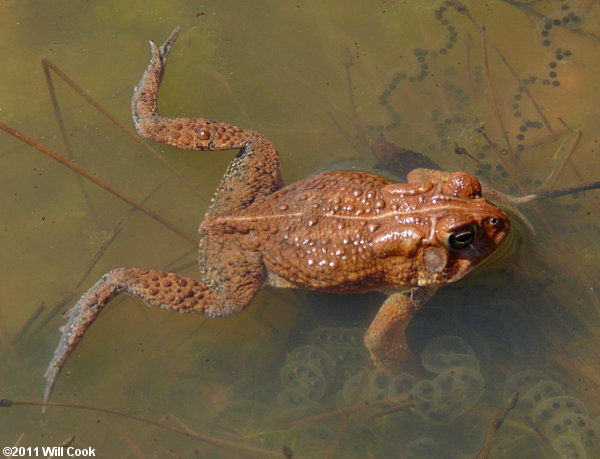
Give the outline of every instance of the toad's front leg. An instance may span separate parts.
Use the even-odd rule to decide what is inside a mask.
[[[412,355],[406,344],[405,332],[409,322],[413,316],[431,297],[435,292],[436,288],[418,288],[390,295],[382,305],[367,331],[364,338],[365,344],[370,354],[372,362],[378,367],[382,367],[399,372]]]
[[[62,335],[46,373],[46,384],[44,400],[48,400],[55,382],[67,359],[81,340],[89,327],[109,301],[120,293],[127,293],[141,299],[149,305],[156,306],[178,312],[200,313],[211,318],[226,317],[241,311],[249,304],[263,283],[264,277],[264,269],[259,259],[244,260],[238,255],[223,262],[219,269],[219,276],[204,284],[190,278],[167,272],[134,268],[121,268],[115,269],[106,274],[80,298],[78,302],[65,314],[67,322],[62,331]]]

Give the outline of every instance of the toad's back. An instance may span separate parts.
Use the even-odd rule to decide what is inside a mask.
[[[382,225],[372,218],[386,208],[380,189],[391,182],[381,177],[364,172],[346,171],[335,171],[315,175],[295,183],[256,201],[246,209],[236,212],[232,215],[221,215],[206,219],[203,226],[211,231],[234,231],[240,233],[242,245],[247,249],[260,251],[267,269],[297,286],[326,291],[343,292],[354,292],[371,289],[385,283],[384,275],[380,261],[374,256],[371,244],[373,233]]]

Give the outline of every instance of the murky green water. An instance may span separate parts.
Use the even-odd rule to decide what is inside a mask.
[[[176,24],[184,29],[172,55],[161,97],[161,111],[167,115],[203,115],[263,131],[278,145],[287,182],[331,167],[376,167],[370,146],[382,132],[390,142],[426,154],[445,169],[471,171],[501,190],[517,194],[600,179],[598,123],[600,100],[600,8],[595,1],[468,2],[463,12],[442,2],[396,1],[297,2],[232,0],[224,2],[69,2],[5,1],[0,6],[3,65],[0,74],[0,120],[66,155],[66,150],[54,117],[40,59],[48,58],[130,128],[129,97],[149,58],[148,38],[161,42]],[[377,295],[345,297],[264,290],[244,314],[219,321],[149,309],[137,300],[122,297],[104,312],[74,354],[59,381],[53,400],[110,408],[194,430],[208,436],[273,451],[273,457],[284,457],[283,446],[293,449],[295,457],[473,457],[481,447],[496,412],[517,389],[522,399],[495,437],[491,457],[597,457],[599,450],[598,393],[600,381],[598,191],[528,206],[522,209],[537,231],[534,235],[522,225],[513,251],[455,285],[443,288],[415,319],[408,331],[410,345],[424,360],[420,372],[393,381],[381,374],[351,377],[362,365],[361,335],[383,298]],[[195,276],[194,245],[53,161],[2,132],[0,139],[0,341],[1,345],[0,396],[18,400],[40,400],[43,388],[43,373],[59,337],[60,314],[103,273],[117,266],[153,267]],[[145,203],[192,236],[231,154],[188,152],[154,146],[193,186],[184,183],[58,79],[54,80],[75,162],[121,191]],[[74,447],[95,447],[98,457],[237,457],[233,452],[129,419],[74,409],[13,408],[0,411],[0,446],[57,446],[74,434]],[[375,416],[382,408],[293,425],[282,418],[318,415],[350,405],[357,387],[363,387],[359,401],[372,401],[409,391],[416,402],[411,409]],[[297,387],[282,387],[280,371],[309,375],[318,391],[299,395]],[[86,275],[95,253],[114,235],[114,240]],[[458,145],[475,158],[453,154]]]

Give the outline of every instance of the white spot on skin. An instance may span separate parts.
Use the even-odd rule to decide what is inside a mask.
[[[396,231],[387,233],[377,238],[378,241],[384,242],[390,240],[399,240],[407,238],[408,239],[413,239],[417,240],[421,238],[416,232],[410,229],[407,229],[397,232]]]

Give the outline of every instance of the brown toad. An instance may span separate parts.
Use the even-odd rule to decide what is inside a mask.
[[[375,365],[398,369],[407,352],[404,334],[411,317],[438,287],[460,279],[494,251],[509,233],[509,220],[502,211],[481,197],[481,184],[470,174],[460,172],[428,174],[428,170],[414,170],[406,184],[397,184],[367,172],[339,171],[318,174],[284,187],[281,179],[278,154],[273,144],[261,133],[202,118],[162,118],[157,113],[157,95],[169,53],[179,33],[177,28],[159,49],[152,43],[152,59],[133,95],[132,108],[136,129],[144,138],[187,149],[206,150],[240,150],[229,166],[214,196],[200,229],[199,255],[200,281],[153,269],[117,268],[107,273],[66,313],[67,323],[47,372],[46,400],[63,365],[95,318],[113,297],[124,292],[138,297],[148,304],[180,312],[197,312],[212,318],[231,316],[245,309],[263,286],[298,288],[337,293],[351,293],[378,290],[389,295],[366,332],[365,343]]]

